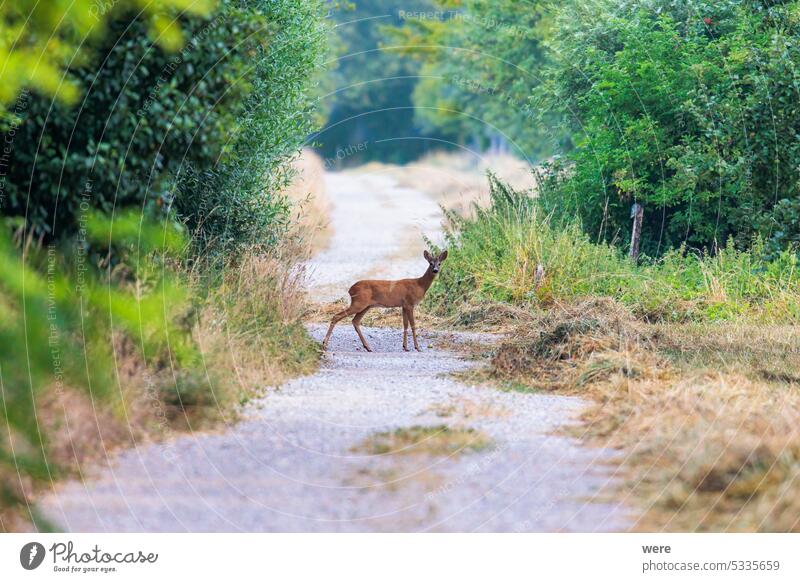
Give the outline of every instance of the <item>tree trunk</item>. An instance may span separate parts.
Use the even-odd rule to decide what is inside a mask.
[[[631,209],[631,217],[633,221],[630,250],[630,257],[634,262],[638,261],[640,245],[640,240],[642,227],[643,213],[643,206],[638,203],[634,203]]]

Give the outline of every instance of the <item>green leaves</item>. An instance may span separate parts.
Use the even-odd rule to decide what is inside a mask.
[[[161,46],[169,50],[177,50],[183,41],[178,17],[180,13],[199,15],[207,15],[214,7],[214,0],[163,0],[159,3],[124,0],[57,2],[42,2],[34,0],[15,0],[0,4],[0,109],[13,103],[23,89],[33,89],[65,103],[75,103],[80,96],[82,88],[75,78],[68,76],[65,83],[63,77],[70,64],[85,62],[105,33],[109,22],[125,13],[142,11],[152,38]]]
[[[696,248],[715,249],[732,235],[739,246],[747,247],[756,233],[769,240],[775,252],[800,238],[800,231],[786,213],[772,211],[799,197],[800,148],[795,129],[800,123],[795,74],[800,61],[800,24],[792,15],[799,9],[796,1],[765,6],[758,2],[711,2],[704,0],[678,3],[665,0],[638,0],[629,3],[599,2],[595,11],[573,2],[559,10],[551,50],[570,57],[545,68],[546,86],[558,96],[548,102],[570,123],[574,150],[566,154],[573,171],[569,179],[555,179],[541,194],[548,207],[564,216],[577,214],[588,233],[609,240],[628,240],[630,227],[629,206],[634,199],[646,206],[642,248],[653,256],[684,243]]]

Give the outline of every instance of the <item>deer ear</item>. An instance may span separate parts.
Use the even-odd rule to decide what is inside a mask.
[[[448,252],[449,251],[445,250],[439,255],[439,260],[442,261],[443,261],[447,258],[448,254]]]
[[[432,260],[432,257],[428,251],[426,249],[423,254],[424,258],[429,262],[433,261]]]

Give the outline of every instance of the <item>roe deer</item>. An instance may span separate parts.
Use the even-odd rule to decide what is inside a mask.
[[[415,306],[421,302],[439,270],[443,261],[447,258],[447,249],[435,258],[426,250],[423,255],[430,265],[422,277],[414,279],[404,279],[395,281],[377,280],[364,280],[356,282],[349,290],[351,305],[333,317],[323,343],[323,349],[326,349],[335,325],[342,319],[350,315],[355,315],[352,323],[363,346],[368,352],[372,351],[362,333],[360,323],[367,311],[374,306],[387,308],[398,307],[402,308],[403,320],[403,349],[408,352],[407,339],[408,326],[410,322],[415,350],[420,351],[417,339],[414,312]]]

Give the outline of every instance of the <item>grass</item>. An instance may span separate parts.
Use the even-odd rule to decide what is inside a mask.
[[[451,456],[485,449],[491,442],[485,434],[470,428],[451,428],[445,425],[427,426],[416,425],[411,427],[376,433],[354,448],[354,452],[361,452],[372,455],[394,455],[423,454],[441,456]]]
[[[291,165],[295,175],[288,187],[282,192],[292,204],[294,209],[293,224],[294,232],[303,236],[311,253],[314,254],[326,248],[332,235],[332,228],[330,224],[330,217],[331,205],[327,193],[324,180],[325,167],[322,160],[313,150],[304,149],[301,154]]]
[[[777,256],[768,256],[762,244],[756,240],[751,250],[740,250],[729,244],[714,255],[690,252],[686,249],[673,250],[658,260],[645,259],[638,265],[631,262],[618,247],[592,242],[577,224],[553,224],[529,194],[516,191],[493,179],[490,207],[475,209],[474,216],[465,218],[450,212],[447,242],[450,252],[447,267],[429,293],[428,305],[435,313],[474,319],[481,315],[464,309],[478,309],[487,304],[507,310],[545,307],[557,301],[568,301],[590,296],[611,298],[630,308],[638,318],[651,322],[725,321],[744,320],[768,323],[800,322],[800,271],[796,254],[790,249]],[[541,265],[544,269],[544,278],[537,281],[536,268]]]
[[[800,531],[800,382],[795,374],[800,367],[800,331],[786,327],[733,324],[650,324],[639,320],[623,305],[590,300],[535,314],[533,322],[519,325],[512,337],[497,348],[488,370],[489,377],[502,386],[512,382],[537,390],[583,396],[591,402],[579,426],[568,431],[589,443],[622,450],[623,458],[619,472],[624,482],[617,493],[640,511],[634,530],[647,531]],[[752,337],[762,342],[755,351],[747,347]]]
[[[246,254],[224,272],[221,280],[211,287],[200,304],[198,323],[194,330],[194,336],[204,355],[204,367],[210,370],[224,370],[227,377],[223,384],[229,391],[225,398],[242,404],[264,387],[278,385],[289,377],[309,373],[315,369],[319,356],[318,346],[307,334],[302,324],[306,303],[303,286],[303,273],[296,268],[294,251],[288,250],[282,255]]]
[[[506,338],[487,359],[484,369],[468,372],[473,381],[489,381],[499,388],[579,395],[589,402],[580,425],[564,429],[587,443],[619,449],[623,455],[617,474],[622,478],[616,495],[635,508],[639,516],[632,529],[643,531],[800,531],[800,304],[800,275],[794,248],[770,257],[757,239],[749,251],[727,246],[714,255],[678,249],[657,260],[645,259],[635,265],[616,247],[592,242],[576,224],[555,225],[541,212],[535,199],[493,180],[490,205],[465,218],[451,214],[448,236],[449,260],[428,296],[427,309],[458,326],[505,331]],[[535,277],[539,264],[545,268],[545,278]]]

